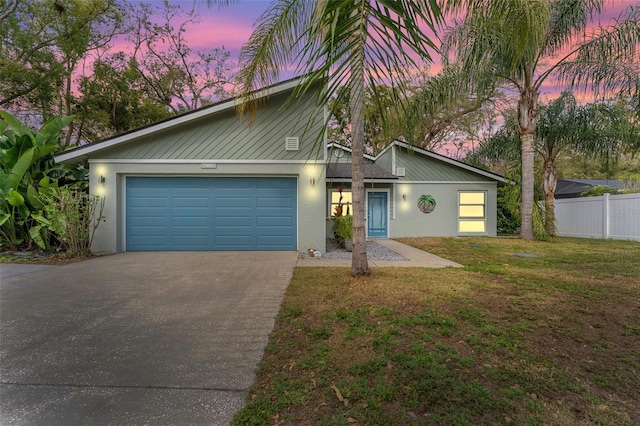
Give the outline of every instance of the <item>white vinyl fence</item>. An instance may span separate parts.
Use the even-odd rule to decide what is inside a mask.
[[[555,200],[555,208],[557,231],[559,236],[594,238],[627,239],[640,241],[640,194],[615,195],[605,194],[603,196],[566,199]]]

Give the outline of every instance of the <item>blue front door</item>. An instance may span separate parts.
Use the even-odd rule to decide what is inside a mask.
[[[387,201],[387,192],[367,192],[367,231],[368,237],[386,238],[388,236],[387,231],[388,214]]]

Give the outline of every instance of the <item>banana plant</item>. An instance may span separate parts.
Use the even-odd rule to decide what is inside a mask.
[[[72,121],[73,117],[59,117],[49,120],[35,133],[12,115],[0,110],[0,241],[12,249],[17,249],[20,245],[29,240],[34,241],[41,249],[48,249],[49,235],[46,229],[47,222],[37,219],[45,219],[42,210],[47,201],[41,196],[57,188],[56,178],[61,175],[64,169],[53,161],[52,154],[60,149],[58,141],[61,131]]]

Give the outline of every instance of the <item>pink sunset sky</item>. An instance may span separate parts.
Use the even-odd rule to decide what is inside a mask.
[[[268,8],[271,1],[267,0],[244,0],[232,1],[226,6],[218,6],[214,1],[210,1],[211,5],[207,7],[207,0],[178,0],[170,3],[180,4],[186,11],[194,7],[200,14],[200,23],[188,26],[186,36],[193,50],[209,48],[224,47],[231,52],[231,59],[236,65],[239,55],[240,49],[248,40],[254,28],[254,23],[263,12]],[[623,10],[629,6],[640,3],[630,0],[610,0],[605,3],[603,12],[598,19],[600,25],[606,25],[618,17]],[[157,5],[162,5],[160,0],[149,0],[145,2]],[[557,93],[559,88],[551,85],[550,90]],[[283,75],[282,80],[290,78],[294,75]],[[432,67],[432,71],[437,71],[438,67],[437,63]],[[122,48],[116,45],[116,49]]]
[[[261,14],[266,11],[270,4],[271,0],[231,0],[229,5],[221,6],[214,0],[208,1],[212,5],[207,5],[207,0],[177,0],[170,4],[179,4],[185,12],[195,7],[199,15],[199,23],[190,25],[186,29],[185,35],[192,50],[223,47],[230,51],[231,55],[230,60],[232,66],[236,67],[241,48],[248,40],[254,28],[254,24]],[[614,22],[615,18],[619,17],[622,11],[632,5],[640,5],[637,0],[609,0],[605,2],[603,13],[596,20],[595,24],[606,26]],[[543,100],[549,100],[557,97],[564,88],[549,79],[543,87],[541,95]],[[436,73],[440,68],[437,56],[434,56],[435,63],[430,66],[430,73]],[[281,81],[294,77],[294,70],[281,74]],[[112,50],[129,50],[123,42],[118,42]],[[576,96],[583,101],[591,100],[592,96],[577,92]],[[142,0],[158,7],[162,5],[162,0]]]

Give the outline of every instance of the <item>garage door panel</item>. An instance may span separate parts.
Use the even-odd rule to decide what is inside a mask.
[[[167,218],[163,217],[148,217],[144,218],[140,217],[131,217],[129,220],[131,225],[136,227],[141,226],[165,226]]]
[[[244,198],[236,197],[216,197],[215,202],[215,208],[252,208],[252,199],[249,197],[242,197]]]
[[[208,227],[204,226],[173,226],[173,234],[175,238],[179,237],[196,236],[200,237],[203,236],[207,238],[208,234]]]
[[[295,250],[297,246],[296,194],[298,182],[293,178],[258,178],[144,177],[128,177],[127,181],[126,212],[126,246],[129,251],[182,250]]]
[[[137,246],[139,246],[140,250],[149,251],[162,250],[162,247],[166,246],[168,242],[168,238],[161,237],[139,236],[137,242]]]
[[[209,221],[209,216],[195,217],[180,217],[173,217],[172,222],[173,226],[196,226],[201,227],[204,229],[208,229]]]
[[[198,207],[202,207],[206,208],[209,207],[209,198],[181,197],[174,197],[172,205],[175,207],[189,207],[193,208]]]
[[[158,207],[167,208],[167,201],[165,198],[149,197],[140,197],[132,200],[131,207],[136,208],[134,207],[149,208],[154,207]]]
[[[250,250],[253,245],[251,236],[215,236],[215,244],[225,250]]]
[[[222,190],[227,189],[241,189],[243,188],[250,189],[256,186],[255,182],[250,181],[255,178],[233,178],[214,178],[216,179],[220,179],[216,184],[217,188]]]
[[[216,216],[214,219],[214,223],[216,228],[221,228],[237,226],[245,226],[250,227],[252,223],[252,218],[249,216],[228,216],[224,217]]]
[[[274,246],[280,246],[284,247],[288,246],[294,242],[290,238],[277,236],[279,237],[269,236],[271,237],[262,236],[264,237],[258,237],[257,242],[258,248],[270,247]]]
[[[268,208],[272,207],[281,208],[289,208],[293,205],[293,201],[289,198],[283,197],[262,197],[257,199],[257,208]]]
[[[183,247],[187,250],[194,250],[194,247],[199,247],[203,250],[207,249],[209,245],[209,238],[201,234],[194,236],[176,236],[172,238],[173,245],[177,248]]]
[[[257,226],[261,228],[264,227],[289,227],[293,225],[293,219],[286,217],[257,217]]]

